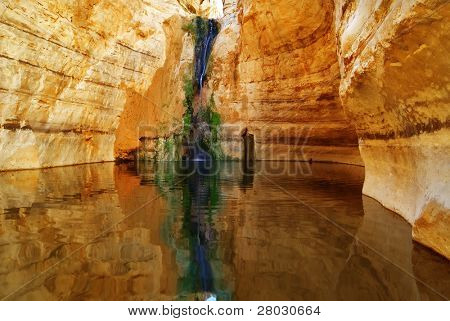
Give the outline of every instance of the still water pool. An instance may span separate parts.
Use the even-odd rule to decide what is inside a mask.
[[[250,169],[237,162],[211,163],[145,163],[116,165],[111,163],[0,173],[0,297],[9,300],[338,300],[419,300],[450,298],[450,266],[449,261],[411,240],[411,227],[401,217],[384,208],[374,200],[361,195],[364,173],[361,167],[333,164],[305,164],[282,162],[258,162]]]

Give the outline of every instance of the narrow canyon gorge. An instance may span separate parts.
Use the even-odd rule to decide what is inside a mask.
[[[291,0],[1,0],[0,5],[0,179],[0,209],[23,208],[43,201],[42,190],[47,190],[57,198],[78,194],[72,188],[91,189],[86,177],[93,177],[98,190],[109,191],[95,196],[105,206],[133,209],[126,195],[154,198],[156,186],[146,186],[144,191],[136,192],[147,177],[140,171],[140,180],[110,163],[103,169],[90,164],[79,176],[69,175],[76,186],[50,187],[52,180],[63,180],[63,166],[106,162],[153,162],[167,165],[188,158],[206,158],[201,152],[187,150],[188,143],[199,145],[215,160],[233,163],[240,161],[303,163],[317,181],[330,176],[335,193],[344,193],[335,186],[340,184],[357,194],[359,205],[366,213],[363,220],[336,215],[336,221],[352,230],[350,234],[379,249],[370,232],[393,243],[402,243],[402,247],[389,258],[409,271],[413,270],[408,254],[413,245],[402,242],[394,230],[385,230],[386,225],[401,226],[401,234],[450,260],[450,2],[445,0]],[[246,298],[253,297],[243,285],[252,281],[254,271],[275,264],[270,257],[261,256],[267,265],[258,266],[250,252],[259,252],[261,243],[247,243],[230,238],[225,241],[243,251],[234,258],[242,268],[232,276],[231,255],[225,250],[216,255],[228,262],[220,277],[236,281],[236,291]],[[161,260],[174,275],[182,253],[168,263],[165,252],[188,253],[179,243],[171,242],[169,247],[132,250],[126,260],[149,255],[155,262],[139,265],[138,269],[166,289],[159,299],[170,298],[177,286],[162,272]],[[349,293],[345,281],[357,282],[345,255],[364,252],[359,246],[336,236],[335,243],[343,242],[345,249],[330,265],[340,273],[337,278],[324,266],[319,267],[300,243],[293,251],[305,259],[312,268],[322,270],[336,286],[336,295],[344,297]],[[259,240],[274,239],[273,250],[284,252],[284,242],[293,242],[295,233],[278,240],[270,227],[257,232],[261,213],[252,218],[220,224],[217,232],[232,230],[233,235],[249,235]],[[190,216],[202,205],[203,186],[209,186],[209,197],[216,200],[213,179],[196,178],[186,189],[192,193]],[[74,231],[57,215],[57,223],[72,239],[89,237],[77,234],[82,215],[72,203],[68,208]],[[223,189],[235,199],[224,207],[232,208],[238,204],[252,212],[243,199],[261,201],[260,197],[224,184]],[[406,291],[397,293],[385,284],[387,291],[395,297],[417,299],[423,289],[405,278],[401,281]],[[92,245],[78,260],[85,261],[94,257],[113,256],[105,244]],[[320,191],[325,203],[330,194],[317,185],[301,185],[298,190],[287,190],[298,197]],[[187,191],[170,196],[164,193],[156,208],[170,212],[177,207],[170,202]],[[275,291],[274,279],[267,279],[266,288],[259,295],[262,300]],[[312,280],[302,279],[306,287],[289,292],[313,293]],[[106,221],[107,208],[82,224],[93,224],[95,219]],[[155,231],[149,236],[142,232],[138,239],[163,242]],[[105,266],[90,262],[93,266],[89,274],[102,275]],[[142,299],[140,294],[158,289],[141,289],[133,282],[135,299]],[[416,274],[427,275],[426,263],[418,253],[415,260],[423,265]],[[328,239],[323,246],[324,256],[335,251]],[[165,175],[156,185],[162,191],[168,188]],[[146,224],[162,224],[171,218],[154,218]],[[195,231],[209,241],[210,229],[201,225],[207,230]],[[122,235],[110,239],[114,246],[127,236]],[[303,267],[286,264],[285,273]],[[202,281],[207,282],[211,272],[201,271]],[[263,179],[249,183],[266,189]],[[126,216],[115,208],[110,211],[114,217]],[[377,215],[377,201],[384,207],[383,214]],[[313,218],[303,215],[307,225],[314,225]],[[331,293],[314,293],[314,298],[324,298]],[[51,299],[56,294],[45,291],[40,294]],[[8,258],[14,267],[25,263]],[[217,295],[227,299],[231,294],[224,292]],[[342,203],[349,202],[350,194],[345,194]],[[183,226],[173,217],[172,226]],[[18,272],[14,277],[25,280],[25,276]],[[363,195],[355,186],[360,180]],[[43,174],[27,170],[42,169]],[[24,194],[15,200],[15,192]],[[91,199],[89,214],[95,205]],[[389,210],[399,214],[390,217]]]

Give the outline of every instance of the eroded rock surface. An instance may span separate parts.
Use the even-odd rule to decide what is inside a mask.
[[[256,159],[313,160],[363,164],[357,147],[358,143],[366,170],[364,192],[400,214],[412,224],[415,239],[449,257],[450,161],[449,96],[450,4],[444,0],[381,1],[333,0],[266,0],[158,0],[114,1],[110,0],[42,1],[17,0],[0,2],[0,170],[49,167],[130,158],[139,146],[141,137],[164,139],[179,125],[183,112],[183,78],[193,58],[192,40],[180,28],[195,14],[220,20],[222,28],[214,47],[207,95],[213,93],[223,121],[223,148],[228,157],[242,158],[243,133],[255,135]]]
[[[450,204],[450,132],[449,128],[450,120],[449,79],[450,71],[449,53],[450,49],[450,5],[448,1],[429,0],[425,1],[336,1],[338,43],[342,77],[340,92],[345,110],[355,125],[360,140],[360,147],[366,170],[364,193],[376,199],[389,208],[399,213],[412,224],[415,224],[414,235],[417,240],[431,247],[449,258],[450,230],[448,219]]]
[[[211,19],[217,19],[223,17],[223,0],[177,0],[180,5],[187,11],[191,13]]]
[[[334,29],[334,5],[332,1],[299,1],[295,0],[269,1],[230,1],[225,1],[221,32],[218,37],[213,54],[213,78],[211,86],[215,93],[217,105],[225,123],[224,134],[228,144],[227,152],[235,157],[241,157],[240,144],[242,131],[246,129],[250,133],[256,136],[256,159],[284,159],[334,161],[361,164],[357,147],[357,139],[355,131],[344,114],[338,93],[340,77],[338,58],[336,52],[336,39]]]
[[[147,105],[158,104],[158,112],[163,108],[159,104],[165,102],[149,96],[149,89],[158,73],[175,56],[180,61],[179,37],[173,41],[167,36],[172,27],[177,33],[180,28],[180,17],[187,14],[175,0],[147,1],[131,1],[89,0],[66,2],[49,0],[36,2],[23,0],[0,3],[0,63],[2,76],[0,80],[0,170],[45,167],[112,160],[124,150],[129,150],[136,146],[137,134],[132,143],[127,140],[132,135],[126,130],[135,131],[136,122],[128,119],[145,112],[139,106],[142,100],[151,100]],[[114,154],[115,132],[119,126],[119,137]],[[153,119],[159,121],[158,115],[152,114]],[[128,112],[131,104],[135,114]],[[149,118],[142,117],[143,124]]]

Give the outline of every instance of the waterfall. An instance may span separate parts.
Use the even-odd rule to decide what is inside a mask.
[[[197,31],[197,36],[195,50],[195,80],[198,87],[198,94],[201,95],[201,94],[207,71],[208,61],[210,57],[214,41],[217,36],[218,32],[218,26],[216,21],[212,19],[207,20],[207,24],[202,18],[198,18],[195,20]]]
[[[196,161],[207,161],[215,157],[211,153],[210,147],[213,140],[212,132],[214,124],[211,123],[211,116],[212,112],[210,106],[203,106],[202,95],[203,88],[207,77],[208,65],[214,43],[219,31],[219,24],[213,19],[204,19],[200,17],[196,17],[193,21],[189,28],[193,35],[195,40],[193,85],[194,83],[194,95],[199,98],[193,107],[198,107],[190,109],[191,129],[190,137],[188,137],[189,145],[188,159]],[[193,105],[195,100],[192,100]]]

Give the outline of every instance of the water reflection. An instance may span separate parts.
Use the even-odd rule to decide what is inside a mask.
[[[169,202],[169,208],[170,215],[164,229],[166,242],[172,245],[172,249],[177,253],[177,261],[181,269],[178,281],[178,299],[203,300],[230,299],[230,296],[224,288],[218,284],[220,280],[220,267],[221,263],[216,256],[216,252],[218,244],[217,233],[214,225],[215,217],[220,210],[221,201],[220,184],[220,171],[217,163],[209,162],[186,162],[182,163],[168,163],[154,164],[156,184],[160,187],[160,191]],[[176,190],[175,184],[181,192],[182,211],[177,211],[180,203],[178,196],[174,202],[173,197]],[[148,171],[148,166],[140,166],[140,174]],[[181,242],[173,242],[173,240],[181,240]],[[168,175],[173,179],[167,179]]]
[[[261,175],[260,167],[265,163],[256,163],[254,168],[242,168],[240,163],[216,163],[211,168],[202,163],[169,163],[128,165],[98,164],[42,170],[0,173],[0,297],[17,300],[202,300],[214,298],[221,300],[268,300],[389,299],[400,300],[439,299],[450,296],[450,267],[447,260],[412,242],[410,226],[397,215],[383,208],[374,200],[361,196],[364,169],[345,165],[313,164],[311,176],[286,175],[294,164],[277,162],[275,175]],[[329,223],[328,218],[340,225],[345,231]]]

